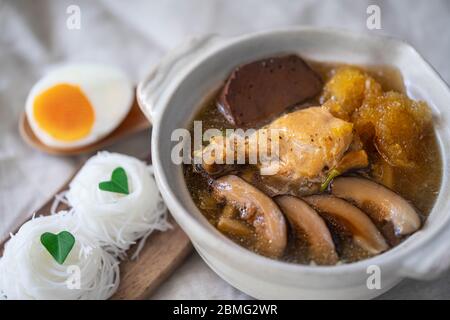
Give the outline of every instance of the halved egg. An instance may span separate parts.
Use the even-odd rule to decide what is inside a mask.
[[[106,136],[119,126],[129,112],[133,102],[134,90],[130,81],[123,72],[114,67],[97,64],[74,64],[60,67],[53,70],[38,81],[31,90],[28,96],[26,104],[26,116],[32,130],[39,140],[50,147],[63,148],[81,147],[93,143]]]

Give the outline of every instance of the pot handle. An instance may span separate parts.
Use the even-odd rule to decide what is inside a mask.
[[[402,268],[400,268],[402,276],[419,280],[431,280],[437,278],[450,268],[450,231],[444,229],[444,231],[423,248],[419,254],[409,257],[404,260]]]
[[[204,52],[217,42],[219,36],[211,34],[206,36],[190,38],[180,46],[169,52],[145,79],[140,82],[137,88],[137,100],[141,109],[148,119],[152,122],[158,111],[159,101],[169,85],[173,85],[173,80],[175,75],[183,71],[187,65],[191,62],[200,54]]]

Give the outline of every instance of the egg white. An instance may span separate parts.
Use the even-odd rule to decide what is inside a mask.
[[[33,132],[41,142],[48,146],[64,149],[85,146],[95,142],[109,134],[120,125],[128,113],[132,105],[134,94],[134,89],[132,83],[122,71],[114,67],[98,64],[71,64],[56,68],[43,77],[34,85],[29,94],[26,103],[26,113],[27,119]],[[62,141],[55,138],[39,127],[33,115],[33,107],[35,99],[40,93],[58,84],[70,84],[79,86],[82,91],[89,101],[94,110],[95,118],[91,132],[87,136],[75,141]]]

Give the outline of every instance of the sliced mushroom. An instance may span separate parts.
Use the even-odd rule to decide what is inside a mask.
[[[307,242],[311,260],[318,264],[325,265],[332,265],[338,263],[338,258],[330,232],[325,222],[318,214],[318,213],[305,202],[297,197],[291,196],[279,196],[274,199],[278,204],[289,221],[291,225],[299,237]]]
[[[223,216],[221,216],[218,221],[217,226],[217,227],[220,231],[230,235],[242,238],[248,238],[252,236],[252,232],[251,228],[244,223],[236,219]]]
[[[237,208],[234,206],[230,204],[228,204],[223,208],[221,217],[226,218],[235,218],[238,212]]]
[[[303,199],[319,212],[319,214],[326,218],[330,218],[341,227],[352,235],[354,242],[362,248],[372,254],[378,254],[388,249],[389,248],[384,238],[374,224],[366,214],[356,207],[346,201],[331,195],[315,195],[307,197]]]
[[[223,200],[240,209],[240,217],[245,220],[253,226],[257,235],[256,249],[262,254],[271,257],[280,257],[284,252],[287,242],[287,229],[284,217],[280,210],[273,200],[263,193],[237,176],[229,175],[217,179],[213,184],[214,194],[218,199]]]
[[[395,235],[399,237],[413,233],[421,227],[421,221],[419,215],[411,204],[393,191],[379,184],[363,178],[349,177],[342,177],[334,180],[331,189],[333,194],[339,198],[343,198],[352,202],[362,210],[368,214],[372,219],[379,223],[390,222],[394,230]]]

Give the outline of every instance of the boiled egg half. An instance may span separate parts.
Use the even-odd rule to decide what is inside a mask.
[[[34,85],[29,94],[26,103],[26,116],[31,129],[39,140],[47,146],[58,148],[71,148],[84,146],[96,142],[110,133],[119,126],[128,113],[132,105],[134,94],[133,86],[125,74],[120,70],[114,67],[97,64],[73,64],[56,68],[43,77]]]

